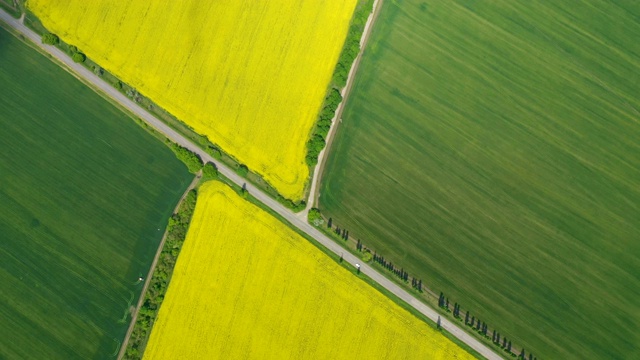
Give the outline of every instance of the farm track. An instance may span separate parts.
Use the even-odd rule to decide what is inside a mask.
[[[318,154],[318,162],[313,172],[310,190],[306,209],[301,213],[305,218],[312,207],[317,207],[319,200],[319,188],[318,184],[321,179],[322,175],[334,136],[341,121],[341,117],[349,95],[353,86],[354,79],[361,61],[365,48],[366,44],[379,13],[382,6],[383,0],[375,0],[373,4],[373,10],[366,22],[365,27],[360,42],[360,51],[353,63],[347,78],[346,85],[341,93],[342,97],[342,102],[338,105],[327,136],[325,148]]]
[[[71,58],[55,47],[43,45],[39,35],[19,22],[4,11],[0,9],[0,20],[24,36],[64,65],[79,78],[95,89],[111,98],[134,115],[144,121],[171,140],[199,155],[204,162],[210,162],[215,163],[221,173],[235,183],[241,186],[246,185],[246,189],[259,201],[273,210],[293,225],[313,238],[325,247],[337,255],[343,255],[343,260],[353,265],[360,264],[361,271],[399,298],[436,323],[439,317],[438,312],[420,301],[398,285],[349,252],[345,251],[340,245],[325,235],[277,201],[258,189],[225,165],[217,161],[207,153],[118,91],[92,72],[81,65],[73,62]],[[494,360],[503,358],[460,327],[447,319],[441,318],[441,327],[487,359]]]
[[[131,316],[131,322],[120,348],[117,359],[122,359],[126,353],[127,346],[136,323],[138,313],[145,299],[145,295],[151,282],[151,279],[157,265],[158,260],[164,247],[168,233],[166,228],[148,273],[144,281],[144,285],[137,304]],[[175,214],[178,210],[183,201],[189,192],[197,186],[202,176],[202,170],[195,177],[178,202],[174,209],[173,214]]]

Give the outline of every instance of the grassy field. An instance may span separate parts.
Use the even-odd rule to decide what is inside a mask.
[[[427,285],[459,302],[539,358],[568,359],[632,359],[640,357],[640,189],[640,85],[640,3],[628,0],[615,2],[602,0],[548,2],[504,1],[386,1],[363,60],[328,163],[321,189],[321,209],[335,222],[409,272],[423,278]]]
[[[101,66],[135,88],[240,161],[261,175],[284,196],[293,200],[301,200],[310,171],[305,161],[307,140],[314,125],[342,47],[357,0],[255,2],[250,0],[231,2],[120,2],[116,4],[110,0],[88,2],[80,0],[69,1],[29,0],[29,7],[49,30],[56,33],[65,41],[78,47]]]
[[[129,325],[128,308],[136,302],[142,286],[136,280],[147,271],[173,208],[190,181],[186,169],[162,143],[148,134],[127,116],[55,64],[0,28],[0,129],[0,285],[0,359],[87,359],[112,358]]]
[[[341,359],[381,357],[391,359],[473,359],[470,355],[430,327],[357,278],[274,217],[243,199],[231,188],[219,182],[209,182],[200,187],[193,220],[176,265],[171,282],[144,354],[144,359],[210,359],[214,358],[249,359]]]

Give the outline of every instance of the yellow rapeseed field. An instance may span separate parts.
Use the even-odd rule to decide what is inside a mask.
[[[28,0],[28,6],[51,32],[58,34],[63,40],[76,46],[103,67],[150,98],[253,170],[259,173],[283,195],[294,200],[301,198],[309,172],[305,164],[306,144],[323,100],[348,29],[349,23],[357,0],[227,0],[205,1],[192,0],[174,1],[147,0],[143,1],[88,0]]]
[[[410,359],[473,359],[470,355],[449,340],[340,266],[311,244],[272,216],[238,196],[233,190],[218,182],[208,182],[200,189],[194,217],[144,355],[144,359]]]

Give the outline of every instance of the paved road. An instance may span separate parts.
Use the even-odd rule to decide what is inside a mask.
[[[242,186],[246,181],[225,165],[218,162],[200,148],[159,120],[137,104],[119,92],[92,72],[80,65],[73,62],[70,57],[55,47],[41,44],[40,36],[0,9],[0,20],[12,27],[45,51],[67,66],[79,77],[90,83],[96,88],[103,92],[170,139],[184,147],[200,155],[203,161],[215,163],[221,173],[238,185]],[[418,300],[409,293],[362,261],[354,255],[346,251],[338,244],[323,234],[287,208],[247,182],[247,189],[254,197],[280,215],[296,227],[311,236],[328,249],[338,255],[343,254],[343,259],[353,265],[361,263],[361,271],[395,295],[409,304],[435,322],[439,314],[434,310]],[[503,359],[502,357],[456,325],[443,317],[441,326],[473,349],[488,359],[493,360]]]

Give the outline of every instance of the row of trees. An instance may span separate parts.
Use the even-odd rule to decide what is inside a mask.
[[[42,44],[53,45],[59,45],[60,41],[59,37],[55,34],[51,33],[44,33],[41,38]],[[72,60],[77,63],[81,63],[85,61],[86,57],[84,53],[80,52],[74,45],[69,46],[69,50],[71,53]]]
[[[407,283],[410,275],[402,268],[397,268],[392,262],[387,260],[381,255],[374,251],[372,259],[375,263],[392,272],[399,278]],[[467,310],[464,319],[465,325],[469,327],[485,338],[489,339],[488,332],[488,324],[472,315]],[[448,297],[441,291],[438,301],[438,306],[447,312],[452,314],[456,319],[463,320],[461,316],[461,305],[455,302],[452,309]],[[492,336],[492,342],[513,356],[517,356],[512,351],[512,342],[498,332],[494,328]],[[333,221],[330,217],[327,222],[327,227],[346,240],[348,239],[348,231],[337,226],[333,229]],[[422,280],[412,277],[411,282],[411,286],[415,289],[421,292],[423,291],[422,284]],[[317,209],[312,209],[309,214],[309,218],[312,223],[311,219],[322,218],[321,212]],[[357,251],[369,251],[360,240],[357,240],[356,247]],[[523,348],[519,356],[520,360],[526,360],[526,353]],[[529,354],[529,360],[538,360],[531,354]]]
[[[169,220],[167,231],[166,239],[155,269],[151,278],[147,292],[145,294],[144,302],[139,310],[135,325],[128,343],[124,358],[128,360],[136,359],[140,359],[149,336],[152,327],[166,292],[179,253],[181,249],[195,208],[197,197],[196,190],[190,190],[187,194],[176,212]]]
[[[375,251],[373,255],[373,260],[384,268],[391,272],[404,282],[408,283],[409,279],[409,274],[402,268],[397,268],[391,261],[387,261],[383,256],[377,254]],[[422,281],[417,279],[414,276],[412,279],[412,287],[421,292],[422,290]]]
[[[409,283],[409,274],[402,268],[397,268],[390,262],[385,260],[383,256],[379,255],[375,251],[372,255],[370,250],[366,248],[360,240],[357,240],[356,245],[356,251],[364,252],[363,259],[367,262],[372,259],[384,268],[390,271],[403,281]],[[327,228],[332,229],[335,234],[341,237],[345,241],[349,241],[349,231],[336,225],[334,230],[332,218],[329,218],[327,222]],[[309,222],[318,227],[322,216],[318,208],[314,208],[309,211],[308,218]],[[411,286],[420,292],[422,292],[422,280],[412,277],[411,280]]]
[[[199,155],[191,151],[190,150],[168,140],[167,142],[172,150],[176,155],[178,159],[182,161],[187,167],[190,172],[195,174],[202,169],[204,165],[202,160]]]
[[[319,154],[324,148],[326,144],[326,139],[332,123],[332,120],[339,105],[342,100],[342,97],[339,90],[335,89],[331,89],[325,98],[324,105],[319,115],[313,134],[308,141],[307,148],[306,163],[310,166],[315,166],[317,163]]]
[[[360,50],[360,41],[368,18],[373,8],[373,0],[367,0],[366,3],[359,4],[355,10],[345,42],[333,75],[333,82],[336,87],[341,88],[345,86],[351,68]]]
[[[470,312],[466,311],[464,319],[464,324],[488,339],[488,325],[483,321],[470,314]],[[492,333],[492,341],[495,345],[499,346],[506,352],[515,356],[512,351],[512,342],[498,332],[494,329]],[[439,296],[438,306],[448,312],[453,312],[453,316],[462,321],[460,314],[460,305],[456,302],[453,307],[453,310],[450,309],[449,299],[441,292]],[[518,358],[525,360],[525,351],[523,348]],[[537,359],[531,354],[529,354],[529,359],[532,360]]]
[[[329,90],[320,113],[313,133],[307,144],[307,148],[306,163],[310,166],[316,166],[319,154],[326,145],[326,139],[338,106],[342,100],[342,96],[340,91],[346,84],[351,67],[360,50],[360,42],[368,16],[371,12],[373,4],[373,0],[367,0],[366,4],[359,5],[355,11],[352,20],[345,42],[333,75],[333,87]]]

